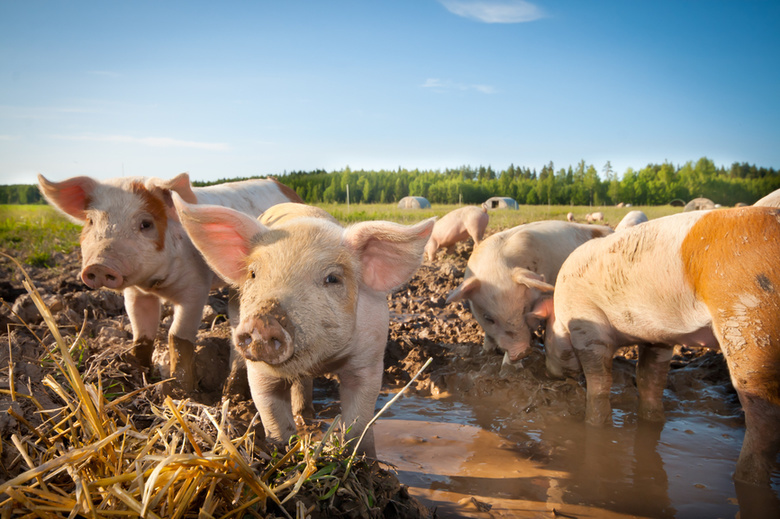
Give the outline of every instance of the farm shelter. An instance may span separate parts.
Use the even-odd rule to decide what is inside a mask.
[[[513,199],[509,197],[491,197],[483,203],[483,207],[484,207],[490,210],[493,209],[518,209],[519,207],[518,203]]]
[[[683,211],[686,212],[700,210],[708,210],[715,209],[716,207],[715,203],[709,199],[705,198],[695,198],[688,202],[685,206]]]
[[[417,196],[408,196],[401,199],[398,204],[398,208],[405,209],[426,209],[431,207],[430,202],[426,198]]]

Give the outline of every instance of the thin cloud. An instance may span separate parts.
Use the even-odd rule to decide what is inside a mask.
[[[128,136],[115,135],[105,136],[63,136],[59,135],[54,138],[66,140],[84,141],[105,142],[135,144],[152,147],[163,148],[190,148],[214,151],[226,151],[231,148],[225,143],[217,143],[190,141],[163,137],[152,137],[140,138]]]
[[[488,1],[452,0],[440,0],[440,2],[447,10],[456,15],[486,23],[522,23],[531,22],[545,17],[545,13],[537,6],[529,2],[522,0]]]
[[[492,94],[496,93],[496,89],[490,85],[474,84],[467,84],[457,83],[450,80],[443,80],[436,78],[429,78],[420,86],[423,88],[428,88],[440,92],[450,91],[454,90],[461,91],[476,91],[485,94]]]

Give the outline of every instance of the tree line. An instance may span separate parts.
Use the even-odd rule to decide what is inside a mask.
[[[347,167],[339,171],[327,172],[323,170],[286,172],[276,178],[293,189],[308,203],[346,203],[348,194],[351,203],[394,203],[406,196],[423,196],[432,203],[449,204],[480,204],[492,196],[509,196],[520,204],[583,205],[612,205],[622,203],[637,205],[663,205],[675,200],[687,201],[697,197],[706,197],[722,205],[734,205],[739,202],[751,204],[770,192],[780,188],[780,175],[775,169],[735,162],[729,167],[716,167],[712,160],[704,157],[695,162],[690,161],[679,167],[670,163],[650,164],[639,170],[629,168],[619,177],[608,161],[599,173],[594,166],[581,161],[576,165],[556,170],[552,161],[538,170],[510,165],[506,170],[496,171],[489,166],[449,168],[442,170],[353,170]],[[32,204],[44,202],[35,185],[0,186],[0,204]],[[234,178],[208,182],[193,181],[194,186],[205,186],[238,179]]]

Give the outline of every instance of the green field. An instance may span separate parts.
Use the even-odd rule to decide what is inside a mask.
[[[37,266],[54,266],[54,252],[71,253],[78,245],[80,227],[72,223],[48,205],[0,205],[0,249],[30,265]],[[571,210],[577,221],[584,222],[586,213],[597,211],[603,212],[607,223],[614,228],[626,213],[634,209],[642,210],[651,219],[677,213],[683,209],[669,206],[649,206],[626,208],[606,207],[521,205],[518,210],[495,210],[490,212],[489,230],[495,231],[538,220],[552,219],[563,220]],[[398,209],[396,204],[351,204],[348,209],[347,204],[318,204],[344,224],[367,220],[387,220],[405,224],[411,224],[433,216],[441,217],[459,206],[454,205],[434,204],[429,210]]]
[[[51,207],[44,205],[0,205],[0,250],[32,266],[54,266],[53,254],[56,252],[69,253],[78,247],[80,227],[72,223]]]

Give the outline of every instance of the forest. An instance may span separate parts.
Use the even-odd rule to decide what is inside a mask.
[[[670,163],[650,164],[639,170],[629,168],[620,176],[608,161],[600,171],[583,160],[576,165],[556,170],[552,162],[538,170],[510,165],[506,170],[496,171],[490,166],[449,168],[442,170],[353,170],[347,167],[339,171],[327,172],[323,170],[286,172],[274,176],[293,189],[308,203],[346,203],[348,191],[350,203],[393,203],[408,195],[425,197],[433,204],[478,204],[493,196],[509,196],[520,204],[581,205],[601,206],[622,203],[637,205],[665,205],[674,200],[688,201],[697,197],[706,197],[721,205],[732,206],[739,202],[751,204],[770,192],[780,188],[780,174],[775,169],[735,162],[729,167],[717,167],[712,160],[704,157],[695,162],[690,161],[678,167]],[[35,204],[44,202],[35,185],[0,185],[0,204]],[[242,179],[233,178],[209,182],[193,181],[193,185],[202,186]]]

